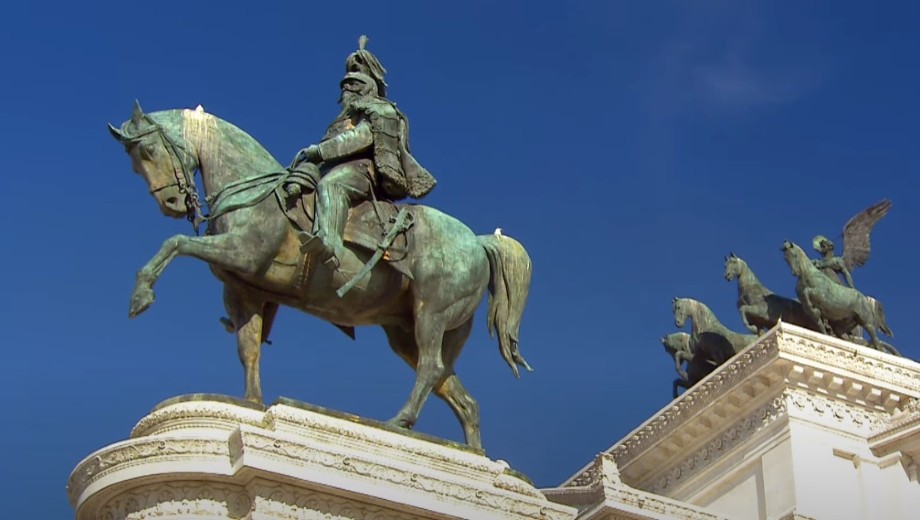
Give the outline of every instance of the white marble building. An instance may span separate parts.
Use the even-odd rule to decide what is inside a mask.
[[[224,399],[175,400],[164,404],[140,421],[127,440],[105,447],[83,460],[72,473],[68,488],[77,519],[356,519],[451,518],[616,519],[861,520],[917,518],[920,506],[920,364],[782,323],[657,413],[557,488],[537,489],[501,461],[493,461],[462,446],[416,434],[403,435],[358,418],[286,401],[262,410]]]

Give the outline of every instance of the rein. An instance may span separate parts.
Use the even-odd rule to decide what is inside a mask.
[[[150,129],[128,138],[128,142],[135,142],[152,133],[157,133],[163,141],[169,153],[176,181],[174,185],[179,187],[179,192],[185,196],[186,211],[186,218],[192,225],[197,236],[199,232],[199,225],[208,218],[202,215],[200,200],[194,180],[194,169],[188,167],[179,154],[180,149],[188,157],[195,157],[190,151],[170,137],[165,131],[160,124],[147,114],[143,114],[144,120],[151,125]],[[156,191],[164,189],[174,184],[159,187]],[[179,161],[179,168],[176,167],[175,161]]]
[[[313,176],[300,171],[288,170],[257,175],[232,182],[223,187],[215,193],[205,198],[210,212],[206,216],[202,212],[200,198],[194,180],[194,171],[179,155],[180,150],[189,158],[194,156],[189,150],[170,136],[157,121],[145,113],[144,119],[153,127],[149,130],[130,138],[133,141],[155,132],[160,136],[169,151],[176,181],[180,193],[184,194],[187,211],[186,217],[198,236],[200,225],[237,210],[257,205],[270,195],[274,193],[285,216],[295,224],[298,223],[287,213],[286,192],[283,188],[289,185],[296,185],[301,188],[315,189],[318,180]],[[254,195],[244,198],[238,196],[253,190],[258,190]],[[169,186],[164,186],[158,189],[163,189]],[[177,160],[180,167],[176,167]]]

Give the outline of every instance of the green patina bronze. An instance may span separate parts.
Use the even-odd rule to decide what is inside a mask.
[[[893,335],[885,320],[884,310],[880,302],[867,297],[855,289],[843,285],[829,277],[816,266],[799,246],[787,240],[783,243],[782,250],[786,261],[797,280],[796,293],[806,312],[817,323],[819,332],[833,335],[840,338],[853,340],[852,331],[857,327],[862,327],[870,336],[870,346],[900,356],[896,349],[878,339],[877,331],[881,331],[890,337]]]
[[[341,165],[355,158],[380,175],[374,159],[362,155],[367,149],[338,148],[337,166],[329,166],[323,141],[292,168],[284,168],[250,135],[202,109],[177,109],[145,114],[137,103],[131,118],[118,128],[109,125],[110,132],[126,149],[135,172],[141,175],[164,215],[207,225],[205,236],[176,235],[166,240],[156,255],[138,271],[128,314],[135,318],[154,302],[153,286],[175,256],[190,256],[205,261],[224,285],[225,327],[235,334],[245,377],[245,399],[262,404],[259,362],[262,342],[267,342],[278,307],[282,304],[308,313],[334,324],[353,337],[356,325],[380,325],[385,332],[391,348],[417,372],[415,384],[406,403],[389,422],[401,428],[412,428],[431,391],[446,402],[457,416],[469,447],[481,448],[478,405],[454,374],[454,365],[471,330],[474,312],[488,290],[490,294],[487,325],[491,336],[498,336],[499,352],[517,377],[520,367],[531,370],[519,351],[518,334],[532,274],[531,260],[520,242],[499,233],[477,236],[460,221],[431,207],[394,203],[402,193],[373,181],[371,200],[348,198],[347,220],[339,228],[341,248],[335,247],[333,263],[326,247],[315,248],[317,230],[325,229],[314,221],[331,210],[318,209],[325,195],[334,212],[342,201],[333,197],[336,182],[322,184]],[[434,185],[408,179],[422,170],[406,176],[405,196],[419,196]],[[368,77],[377,79],[366,55],[358,52],[348,62],[364,63]],[[194,174],[200,172],[204,200],[200,200]],[[407,143],[396,140],[397,155],[408,149]],[[400,154],[403,167],[411,161]]]
[[[799,301],[776,294],[762,284],[743,259],[732,253],[725,258],[725,267],[724,276],[727,281],[738,280],[738,290],[737,307],[746,328],[753,334],[762,334],[776,325],[780,321],[804,327],[815,331],[819,330],[817,323],[807,314]]]
[[[812,260],[815,266],[837,283],[843,285],[841,275],[849,288],[855,288],[852,277],[852,272],[855,268],[864,266],[868,260],[871,250],[870,234],[873,228],[891,209],[892,203],[887,199],[881,201],[853,216],[845,225],[843,231],[843,255],[839,257],[835,256],[835,246],[833,242],[823,235],[816,236],[812,242],[813,247],[823,258]]]
[[[679,388],[688,389],[701,380],[707,375],[717,368],[716,362],[704,355],[696,355],[691,346],[691,335],[685,332],[675,332],[659,338],[666,351],[673,359],[678,376],[673,382],[673,398],[678,397]],[[683,366],[684,362],[688,363],[685,370]]]
[[[675,398],[679,386],[690,388],[709,373],[756,340],[757,336],[752,334],[743,334],[732,331],[722,324],[706,304],[690,298],[673,298],[672,307],[676,328],[683,328],[689,319],[691,323],[691,329],[686,348],[675,349],[675,362],[678,366],[682,360],[688,361],[688,369],[684,374],[678,369],[683,381],[675,381],[674,390]],[[682,338],[678,337],[667,341],[681,342]]]
[[[305,148],[298,153],[290,167],[310,171],[315,167],[319,172],[319,181],[316,187],[316,219],[304,246],[305,252],[311,252],[335,267],[339,266],[343,247],[343,235],[349,208],[364,201],[380,198],[396,201],[409,197],[422,198],[435,188],[436,182],[433,176],[417,162],[409,150],[408,118],[386,96],[385,70],[375,56],[364,48],[368,38],[361,36],[358,49],[346,59],[346,73],[341,82],[340,113],[330,125],[321,141]]]
[[[822,235],[816,236],[812,242],[813,248],[823,256],[819,259],[812,260],[815,266],[836,283],[855,289],[852,273],[856,268],[864,266],[868,260],[871,251],[870,242],[870,235],[874,227],[889,211],[892,205],[890,201],[886,199],[875,204],[853,216],[846,224],[843,229],[843,254],[839,257],[835,255],[835,244],[829,239]],[[851,330],[844,333],[840,336],[858,342],[863,336],[862,329],[857,326]],[[869,297],[871,302],[876,303],[873,298]]]

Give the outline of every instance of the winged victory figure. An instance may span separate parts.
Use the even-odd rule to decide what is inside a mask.
[[[864,266],[870,256],[870,235],[873,228],[888,212],[893,204],[886,199],[873,205],[852,217],[845,225],[843,231],[843,253],[841,257],[835,256],[835,246],[833,242],[823,235],[816,236],[813,240],[813,248],[821,254],[822,258],[813,260],[815,266],[822,270],[826,275],[838,283],[844,285],[840,278],[841,275],[849,287],[855,288],[851,273],[855,268]]]

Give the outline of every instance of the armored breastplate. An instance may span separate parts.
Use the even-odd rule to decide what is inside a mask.
[[[330,139],[355,127],[359,121],[359,116],[355,114],[350,116],[341,116],[331,123],[326,132],[322,140]]]

